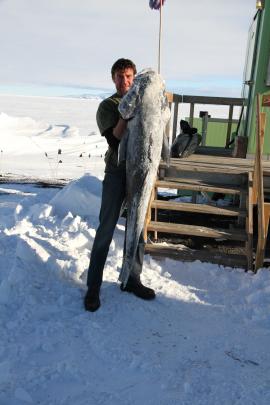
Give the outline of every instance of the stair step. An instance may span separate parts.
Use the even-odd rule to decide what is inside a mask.
[[[235,207],[218,207],[213,205],[205,204],[197,204],[181,202],[171,201],[157,200],[153,200],[151,206],[153,208],[176,211],[191,212],[195,214],[201,213],[204,214],[209,214],[229,216],[235,217],[237,216],[246,217],[246,210],[241,210]]]
[[[247,269],[247,258],[245,254],[241,255],[237,254],[230,254],[218,252],[216,249],[212,249],[208,252],[200,250],[195,250],[187,248],[182,245],[178,245],[155,243],[147,243],[145,247],[145,253],[148,253],[154,256],[172,257],[172,258],[184,261],[192,261],[199,260],[202,262],[209,262],[232,267],[243,268]]]
[[[226,187],[226,185],[219,186],[217,185],[213,185],[201,182],[198,180],[193,180],[181,178],[174,180],[176,181],[161,180],[157,180],[155,184],[155,188],[166,188],[186,190],[193,191],[216,192],[226,194],[238,195],[242,192],[246,192],[246,190],[238,186],[230,186]]]
[[[151,221],[147,226],[147,231],[154,231],[166,233],[178,234],[185,235],[206,237],[210,238],[231,240],[246,241],[247,237],[245,230],[235,230],[228,229],[212,228],[201,226],[181,224],[162,222]]]
[[[181,159],[173,158],[170,159],[169,169],[174,169],[180,173],[182,171],[186,171],[196,173],[211,173],[215,172],[221,174],[221,173],[234,175],[245,174],[253,170],[253,168],[248,159],[239,159],[231,158],[227,157],[219,158],[217,162],[211,157],[204,156],[204,160],[198,159],[198,156],[203,157],[195,154],[190,157]],[[158,168],[168,170],[168,166],[166,162],[161,161]],[[243,164],[239,164],[239,160],[243,161]]]

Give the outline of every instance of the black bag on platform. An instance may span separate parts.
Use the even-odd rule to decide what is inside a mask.
[[[199,145],[201,141],[202,137],[201,135],[197,133],[197,128],[191,128],[187,121],[181,120],[180,123],[181,133],[177,136],[172,145],[171,150],[171,157],[176,158],[182,158],[187,157],[194,153]]]

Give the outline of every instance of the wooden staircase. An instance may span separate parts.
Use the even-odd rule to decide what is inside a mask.
[[[199,260],[248,269],[252,269],[253,263],[252,241],[253,237],[252,202],[252,179],[251,168],[246,159],[239,159],[224,157],[209,159],[209,156],[194,155],[184,159],[172,159],[169,167],[164,163],[160,163],[159,174],[152,195],[146,220],[145,235],[147,239],[146,253],[171,257],[176,257],[182,260],[190,261]],[[218,206],[209,198],[208,202],[203,204],[196,203],[194,196],[200,193],[220,193],[231,196],[233,204],[227,207]],[[161,189],[192,192],[193,200],[189,202],[171,200],[165,200],[160,193]],[[191,249],[184,241],[191,239],[197,241]],[[179,244],[179,234],[181,239]]]
[[[189,125],[193,125],[194,110],[195,104],[212,105],[229,105],[229,113],[225,148],[200,146],[195,154],[183,159],[171,159],[169,168],[161,161],[157,180],[154,187],[146,218],[145,227],[146,253],[156,256],[172,257],[188,261],[198,260],[255,270],[263,266],[267,235],[270,219],[270,161],[262,160],[262,149],[265,126],[265,111],[261,112],[261,108],[269,107],[270,95],[264,95],[261,100],[257,96],[257,145],[254,159],[232,157],[232,150],[228,148],[231,137],[233,110],[234,106],[242,106],[244,100],[240,99],[178,95],[167,92],[167,96],[172,113],[172,141],[176,138],[179,119],[178,113],[183,103],[190,104]],[[218,206],[210,200],[204,204],[197,204],[195,196],[199,193],[221,193],[232,197],[233,204],[225,207]],[[191,202],[164,200],[159,193],[162,188],[184,192],[191,192],[193,197]],[[258,240],[255,263],[253,267],[253,208],[256,204],[258,215]],[[191,244],[183,242],[193,239],[198,243]],[[243,156],[236,150],[233,156]]]

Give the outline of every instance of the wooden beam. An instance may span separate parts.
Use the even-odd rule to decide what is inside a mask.
[[[178,115],[178,105],[180,104],[176,103],[174,105],[173,125],[172,136],[172,143],[176,137],[177,133],[177,129]]]
[[[265,224],[264,201],[263,174],[262,167],[262,156],[264,140],[264,135],[266,120],[266,114],[261,112],[260,111],[260,107],[261,101],[259,93],[257,96],[257,103],[256,116],[257,120],[256,133],[256,153],[254,175],[254,181],[257,192],[258,221],[258,240],[256,254],[255,267],[255,271],[256,271],[263,266],[265,245]]]
[[[193,127],[194,111],[194,103],[190,103],[190,107],[189,120],[189,124],[192,128]]]
[[[197,96],[183,95],[182,98],[182,102],[185,103],[207,104],[216,105],[230,105],[232,104],[236,106],[242,106],[243,102],[243,98],[233,98],[225,97]]]
[[[179,179],[179,181],[174,181],[176,182],[171,181],[159,180],[156,181],[156,187],[159,188],[164,188],[177,189],[194,191],[217,192],[219,192],[225,194],[239,195],[242,192],[244,192],[244,189],[241,190],[238,186],[236,187],[232,187],[220,186],[216,185],[212,186],[207,184],[201,183],[195,181],[183,179]]]
[[[253,200],[252,193],[253,183],[252,181],[253,175],[250,171],[248,174],[248,193],[246,197],[246,206],[247,210],[246,223],[246,231],[248,239],[245,245],[246,249],[247,261],[247,270],[253,270]]]
[[[229,148],[229,144],[231,139],[230,140],[231,136],[231,130],[232,126],[233,110],[234,106],[232,103],[229,108],[228,127],[227,125],[227,128],[226,143],[225,147],[228,148]]]
[[[208,251],[195,250],[187,248],[183,245],[179,245],[165,244],[155,243],[151,244],[147,243],[145,247],[145,252],[155,257],[170,257],[174,259],[191,262],[196,260],[200,260],[202,262],[208,262],[238,268],[247,268],[247,260],[244,252],[241,254],[231,254],[223,253],[223,254],[215,249],[212,249]]]
[[[155,186],[152,190],[152,191],[148,205],[148,207],[145,219],[143,234],[145,243],[147,240],[147,229],[149,224],[151,220],[151,205],[153,200],[156,199],[156,190]]]
[[[160,222],[155,222],[151,221],[148,226],[148,231],[156,231],[164,233],[197,236],[218,239],[245,241],[248,239],[246,233],[240,230],[223,229],[217,228],[212,228],[201,226],[181,224],[174,223]]]
[[[173,98],[174,94],[170,92],[166,92],[166,96],[169,103],[172,103],[173,102]]]
[[[191,212],[195,214],[201,213],[233,217],[241,216],[242,217],[246,217],[247,212],[244,210],[240,210],[236,208],[228,207],[218,207],[214,205],[202,204],[196,204],[180,202],[169,201],[157,200],[152,200],[152,208],[175,211],[186,212]]]

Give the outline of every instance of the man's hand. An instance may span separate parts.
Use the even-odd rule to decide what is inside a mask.
[[[122,118],[119,118],[119,120],[117,124],[113,129],[113,134],[119,141],[123,137],[125,130],[126,132],[127,125],[127,121]]]

